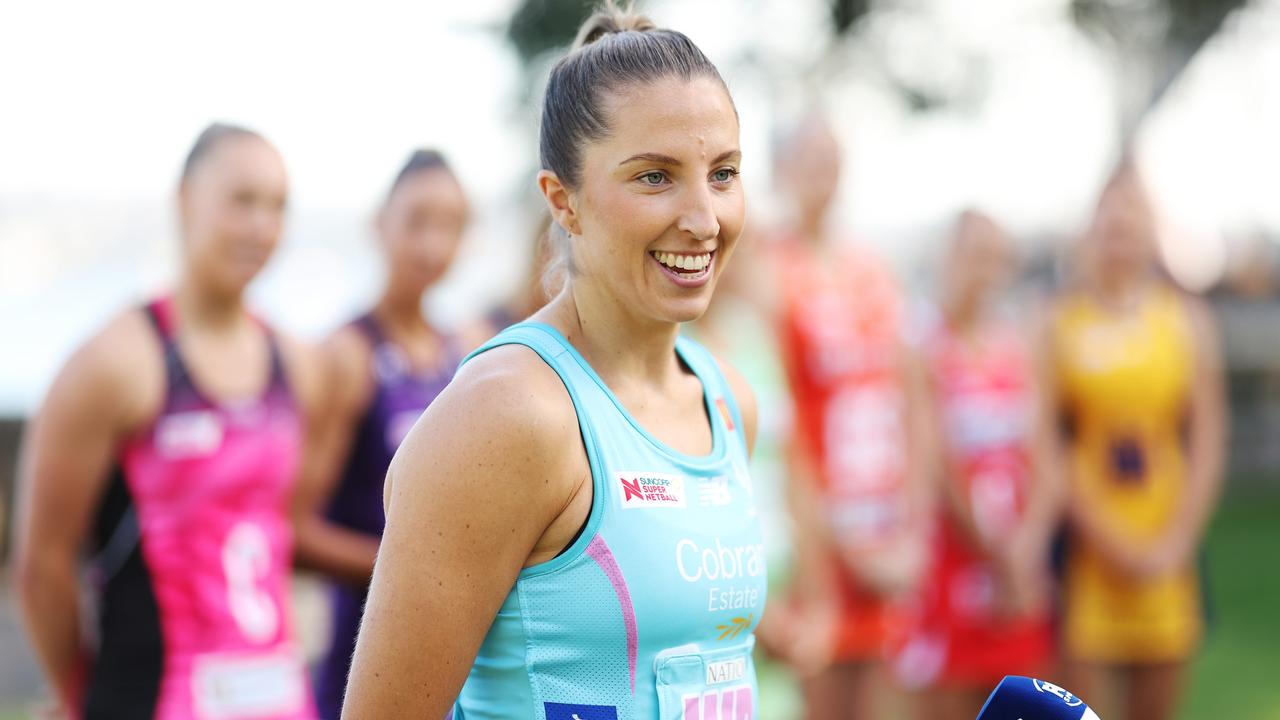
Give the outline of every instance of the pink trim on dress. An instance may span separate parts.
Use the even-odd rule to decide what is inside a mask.
[[[638,649],[638,633],[635,612],[627,584],[622,572],[607,544],[601,536],[597,535],[587,547],[587,553],[598,565],[610,581],[617,596],[622,613],[626,635],[627,651],[631,691],[634,696],[635,690],[635,679]]]

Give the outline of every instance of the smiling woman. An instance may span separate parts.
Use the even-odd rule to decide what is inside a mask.
[[[755,402],[741,378],[694,343],[679,338],[679,324],[701,316],[742,231],[744,212],[736,109],[717,70],[686,36],[610,9],[586,21],[577,47],[552,70],[544,103],[538,183],[561,235],[559,251],[570,272],[562,292],[530,320],[506,330],[470,356],[457,376],[412,430],[394,459],[386,481],[387,521],[345,700],[344,717],[442,717],[542,719],[751,717],[759,705],[752,662],[753,632],[764,609],[766,581],[757,511],[746,469],[755,429]],[[706,549],[705,562],[743,565],[737,572],[691,572],[684,548]]]

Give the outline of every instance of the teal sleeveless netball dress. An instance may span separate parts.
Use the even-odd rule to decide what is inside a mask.
[[[713,451],[707,456],[690,456],[671,449],[646,432],[622,406],[591,367],[557,330],[544,324],[522,323],[505,330],[464,360],[501,345],[518,344],[532,348],[561,378],[573,401],[591,469],[594,496],[589,518],[580,536],[557,558],[523,570],[495,618],[454,708],[455,720],[534,718],[542,720],[749,720],[759,707],[753,661],[754,631],[766,604],[766,569],[760,526],[748,472],[747,448],[737,405],[713,357],[699,345],[681,337],[675,351],[702,383],[713,434]]]

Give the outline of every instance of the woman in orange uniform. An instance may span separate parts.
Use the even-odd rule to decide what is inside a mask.
[[[1196,554],[1220,490],[1226,422],[1218,342],[1211,314],[1202,301],[1172,287],[1156,272],[1154,215],[1135,168],[1126,163],[1105,188],[1084,244],[1082,283],[1062,296],[1053,311],[1048,339],[1055,362],[1057,403],[1066,428],[1071,536],[1064,583],[1064,648],[1076,676],[1070,681],[1107,719],[1158,720],[1173,716],[1187,664],[1201,642],[1204,626]],[[1114,701],[1099,690],[1115,683],[1124,691]]]
[[[810,629],[791,652],[793,662],[809,676],[804,693],[809,719],[874,717],[879,703],[879,668],[904,619],[897,600],[913,585],[924,561],[919,484],[910,479],[923,468],[911,460],[924,455],[911,446],[919,437],[920,375],[902,340],[902,313],[899,288],[888,269],[869,250],[840,242],[827,225],[839,177],[839,145],[826,121],[814,115],[796,127],[777,150],[777,181],[795,211],[790,230],[777,237],[771,258],[779,275],[779,336],[796,412],[790,472],[797,526],[794,606],[800,620],[794,627]]]

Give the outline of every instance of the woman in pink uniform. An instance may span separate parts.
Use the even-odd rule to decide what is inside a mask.
[[[243,292],[270,257],[281,236],[287,191],[285,171],[279,153],[256,132],[215,124],[202,133],[187,158],[177,196],[184,249],[179,282],[171,294],[120,314],[73,355],[56,379],[26,441],[21,479],[24,488],[17,548],[18,582],[28,633],[46,675],[68,714],[90,718],[231,719],[313,718],[304,668],[293,640],[287,591],[292,547],[287,507],[304,431],[318,388],[315,360],[308,351],[280,338],[245,309]],[[80,560],[89,557],[87,578],[96,601],[96,623],[82,623]],[[79,630],[96,624],[92,643]]]

